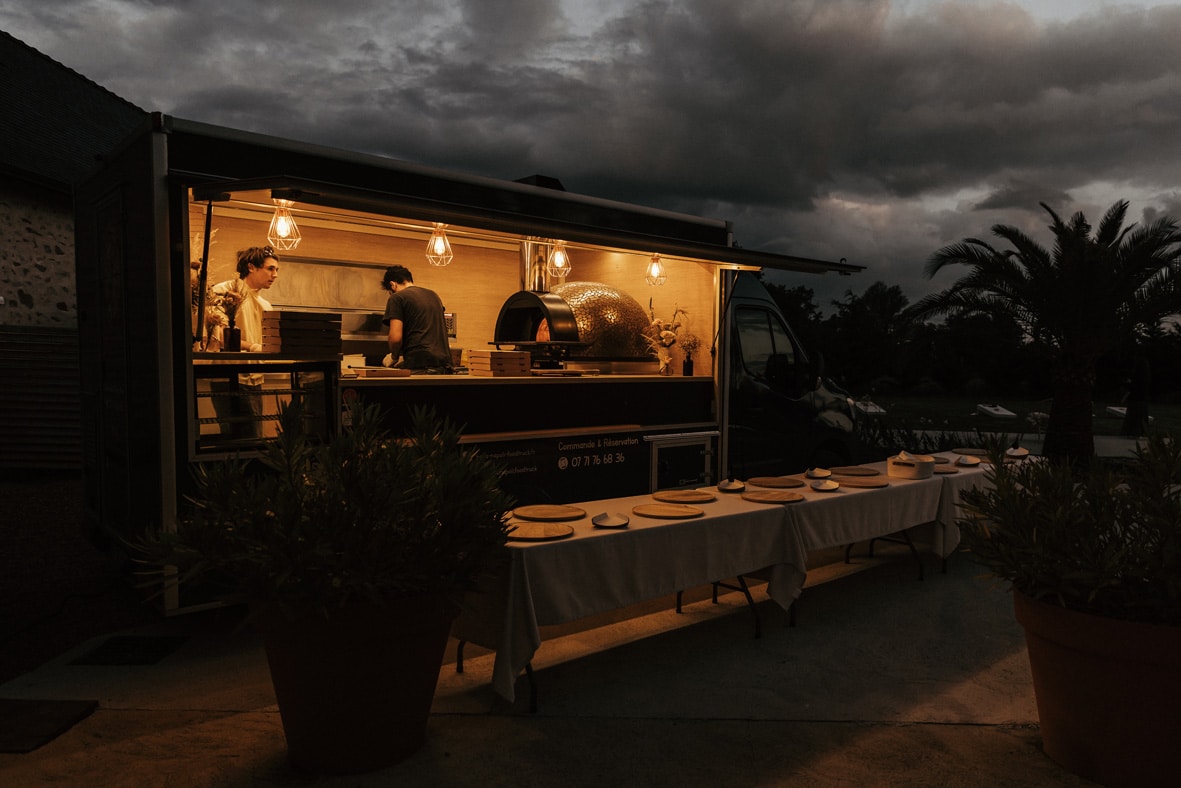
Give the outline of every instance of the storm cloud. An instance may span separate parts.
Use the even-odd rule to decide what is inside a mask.
[[[791,282],[813,288],[822,304],[880,280],[899,286],[912,300],[952,279],[923,280],[923,263],[936,248],[1005,222],[1045,239],[1044,201],[1064,216],[1080,210],[1097,219],[1118,198],[1132,201],[1132,219],[1181,213],[1181,54],[1181,6],[1089,4],[1074,16],[1033,16],[1031,3],[979,2],[624,0],[596,3],[537,0],[482,1],[294,0],[274,4],[239,0],[60,0],[50,3],[0,1],[0,28],[146,110],[510,180],[536,173],[557,177],[571,191],[733,221],[743,247],[867,265],[856,279],[801,277]]]

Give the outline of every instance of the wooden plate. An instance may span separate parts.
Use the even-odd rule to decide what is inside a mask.
[[[943,465],[937,464],[933,469],[935,474],[942,474],[947,475],[959,473],[959,468],[951,464]]]
[[[717,500],[717,496],[713,493],[702,490],[668,490],[664,491],[657,491],[651,495],[656,501],[676,503],[707,503]]]
[[[538,542],[564,539],[573,535],[574,527],[566,523],[554,522],[509,522],[513,528],[507,535],[508,540]]]
[[[661,519],[687,519],[705,515],[703,510],[699,508],[682,504],[670,503],[657,503],[655,504],[641,504],[633,507],[632,512],[637,515],[647,517]]]
[[[580,519],[586,516],[585,511],[576,507],[564,505],[543,505],[530,505],[519,507],[513,510],[512,514],[522,520],[543,521],[553,522],[575,520]]]
[[[745,491],[740,496],[745,500],[757,503],[777,504],[795,502],[805,500],[805,496],[801,493],[792,490],[770,489],[757,489]]]
[[[841,486],[853,488],[883,488],[889,486],[889,481],[884,478],[852,477],[839,477],[833,476],[834,480],[838,481]]]
[[[830,468],[831,472],[835,476],[851,477],[855,476],[859,477],[880,476],[879,470],[862,466],[842,466]]]
[[[951,461],[947,457],[935,455],[933,458],[936,465],[949,463]]]
[[[753,477],[746,480],[746,484],[767,488],[793,488],[805,486],[805,482],[799,478],[788,476],[763,476],[759,477]]]
[[[980,448],[956,448],[952,450],[954,454],[982,457],[987,457],[987,450]]]

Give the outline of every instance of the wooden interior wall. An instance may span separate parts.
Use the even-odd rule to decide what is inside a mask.
[[[425,260],[426,234],[412,238],[382,233],[381,229],[349,230],[300,220],[302,239],[296,251],[280,254],[280,275],[266,296],[277,308],[312,308],[383,313],[387,294],[379,286],[386,265],[401,264],[412,270],[415,283],[437,291],[447,310],[456,314],[457,337],[451,343],[463,349],[486,348],[493,339],[497,316],[503,303],[522,286],[518,248],[509,244],[468,240],[455,233],[450,236],[455,257],[449,266],[433,267]],[[668,279],[663,286],[651,286],[644,280],[650,252],[631,254],[571,247],[572,281],[599,281],[632,296],[646,311],[663,320],[671,320],[675,308],[684,309],[682,333],[691,331],[701,337],[704,349],[695,356],[699,364],[708,362],[708,345],[714,333],[715,307],[715,269],[711,265],[675,260],[665,261]],[[209,286],[236,277],[236,254],[239,249],[265,244],[269,216],[260,213],[256,219],[239,215],[219,216],[215,204],[208,279]],[[203,230],[204,206],[193,204],[189,217],[194,260],[202,254],[198,234]],[[314,263],[309,260],[341,261],[343,266]],[[674,345],[673,356],[678,362],[684,357]]]

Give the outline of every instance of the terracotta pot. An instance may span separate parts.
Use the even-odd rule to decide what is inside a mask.
[[[1090,615],[1037,601],[1021,593],[1014,593],[1015,618],[1024,627],[1045,754],[1073,773],[1106,785],[1175,785],[1181,766],[1181,627],[1137,623]]]
[[[330,618],[313,609],[291,619],[273,615],[261,622],[266,652],[292,765],[298,770],[313,773],[348,774],[366,772],[393,765],[415,753],[425,741],[427,723],[451,623],[459,610],[444,598],[395,600],[384,606],[361,603],[330,611]]]

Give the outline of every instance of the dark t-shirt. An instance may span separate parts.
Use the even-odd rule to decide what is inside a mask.
[[[403,339],[401,351],[404,367],[412,369],[451,368],[451,358],[444,315],[444,307],[436,292],[420,286],[413,286],[392,294],[388,298],[383,324],[388,325],[393,318],[403,322]]]

